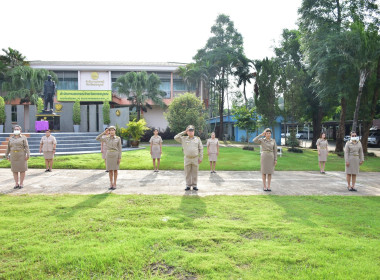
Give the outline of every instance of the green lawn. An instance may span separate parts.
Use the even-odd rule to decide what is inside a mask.
[[[260,159],[259,150],[252,151],[242,150],[241,148],[221,147],[217,165],[217,170],[240,170],[245,171],[260,170]],[[317,151],[306,149],[303,154],[290,153],[284,148],[283,156],[278,158],[278,163],[276,170],[281,171],[285,170],[308,171],[319,171],[317,155]],[[100,153],[96,154],[92,154],[65,156],[56,156],[54,164],[55,169],[63,169],[67,168],[82,169],[104,169],[105,166]],[[141,150],[123,152],[123,157],[120,168],[132,170],[152,169],[152,162],[148,148]],[[182,148],[178,146],[164,146],[160,169],[165,170],[183,170],[183,157]],[[326,171],[344,171],[344,159],[334,154],[329,154],[328,161],[326,165]],[[365,162],[361,167],[361,171],[366,172],[380,172],[380,158],[368,157]],[[40,156],[38,157],[32,157],[29,161],[29,168],[44,168],[44,158]],[[209,164],[206,149],[204,149],[204,160],[200,166],[200,170],[209,170]],[[10,164],[7,160],[0,161],[0,167],[9,168]]]
[[[212,196],[208,197],[168,196],[148,196],[103,194],[84,196],[14,196],[4,195],[0,197],[0,279],[301,279],[379,279],[380,255],[380,197],[326,197],[310,196],[306,197],[276,196]]]

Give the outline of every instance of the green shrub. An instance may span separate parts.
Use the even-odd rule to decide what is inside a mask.
[[[5,107],[5,103],[3,97],[0,96],[0,124],[4,124],[6,120]]]
[[[245,146],[244,145],[243,150],[247,150],[254,151],[254,147],[252,146]]]
[[[290,148],[289,147],[288,152],[299,153],[303,153],[303,150],[298,148]]]
[[[42,98],[40,96],[37,101],[37,113],[40,113],[38,114],[42,113],[42,112],[44,109],[44,103]]]
[[[78,100],[76,100],[73,107],[73,121],[74,125],[80,125],[81,121],[80,106],[80,101]]]
[[[108,101],[104,101],[102,110],[103,112],[103,123],[109,125],[110,123],[110,105]]]
[[[127,124],[127,128],[121,128],[121,134],[124,139],[128,139],[130,137],[135,141],[139,141],[144,134],[146,130],[149,130],[149,127],[146,126],[147,122],[143,119],[138,120],[140,121],[134,121],[136,120],[131,121]]]

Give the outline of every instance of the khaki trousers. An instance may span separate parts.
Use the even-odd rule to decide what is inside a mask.
[[[199,165],[197,164],[189,164],[184,166],[185,175],[186,179],[186,185],[189,186],[197,186],[198,171]]]

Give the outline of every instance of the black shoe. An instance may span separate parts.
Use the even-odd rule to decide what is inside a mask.
[[[355,188],[351,188],[352,191],[357,191],[357,189]]]
[[[46,169],[45,172],[49,172],[49,169]]]
[[[267,189],[267,191],[271,192],[271,189]]]
[[[185,189],[185,191],[189,191],[191,189],[188,185]]]
[[[19,187],[19,185],[14,186],[14,189],[18,189]]]
[[[24,187],[20,185],[19,184],[18,188],[21,189]]]
[[[197,186],[193,186],[193,190],[195,191],[199,191],[198,190]]]
[[[105,172],[109,172],[107,169]]]

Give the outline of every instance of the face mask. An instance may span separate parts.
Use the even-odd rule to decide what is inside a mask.
[[[14,134],[16,135],[20,135],[21,131],[19,130],[14,130]]]
[[[351,137],[351,141],[359,141],[359,137]]]

